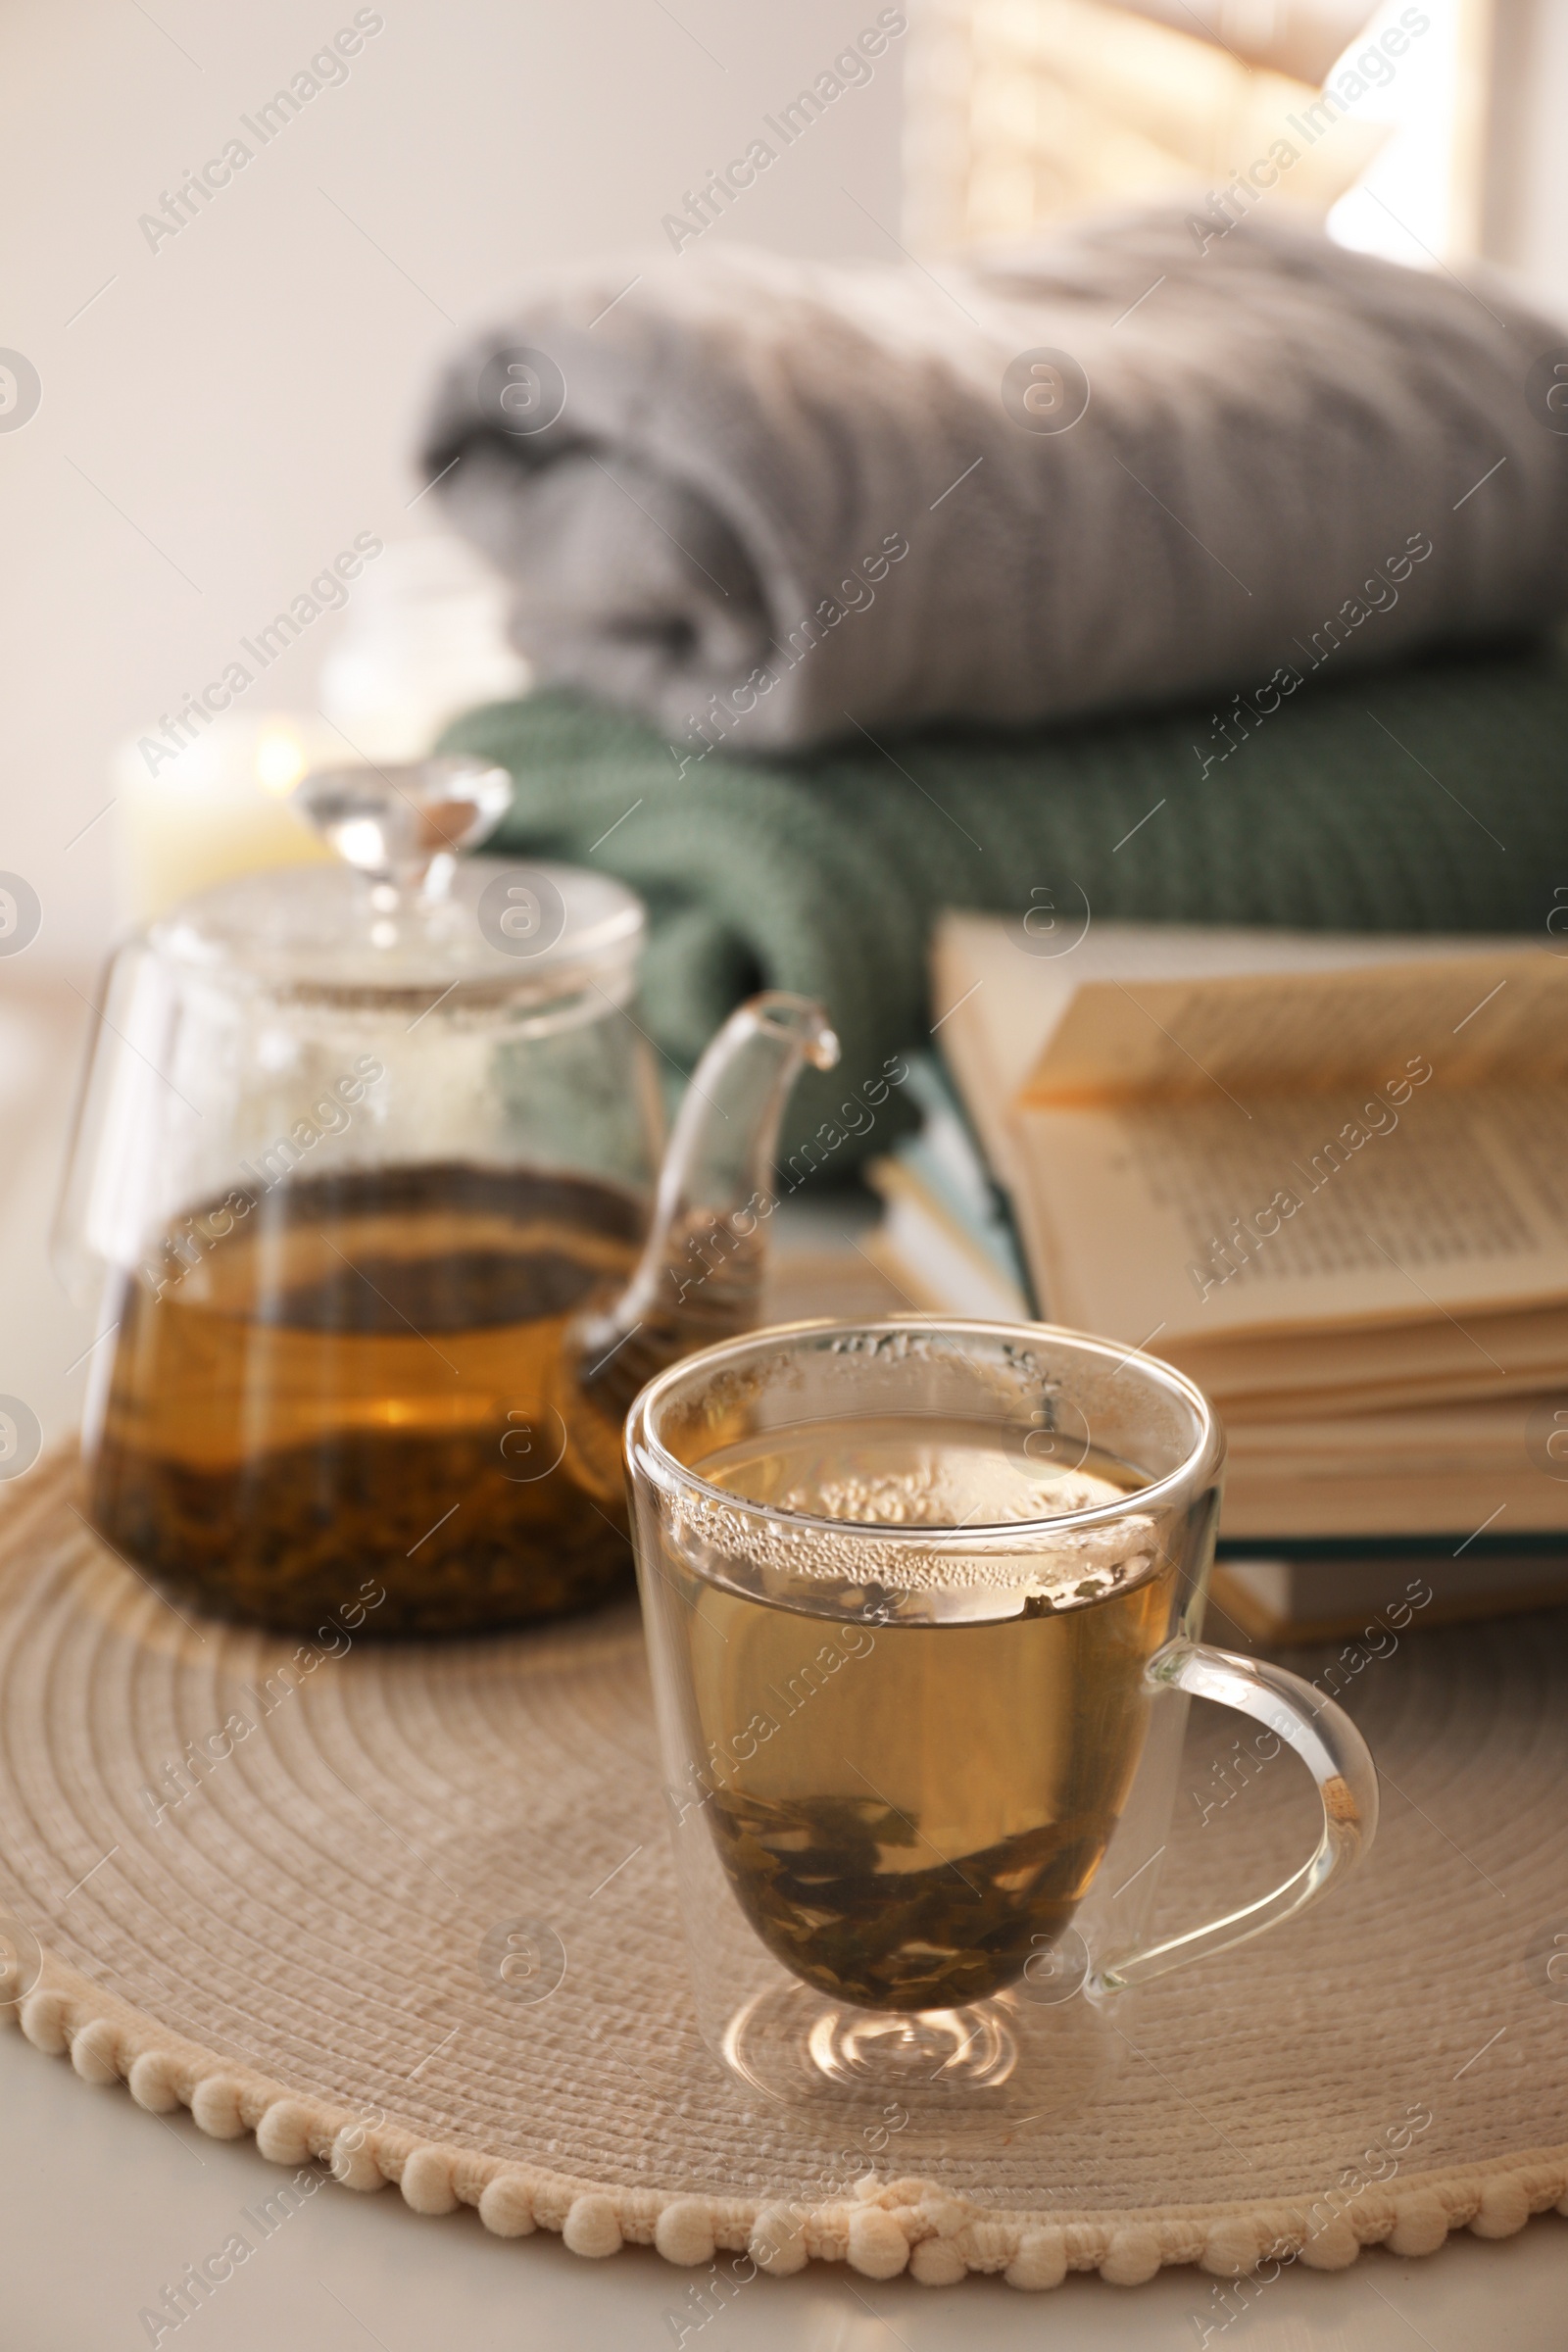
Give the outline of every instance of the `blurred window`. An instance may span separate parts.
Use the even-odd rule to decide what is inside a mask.
[[[1492,0],[922,0],[908,66],[908,180],[910,235],[927,250],[1025,232],[1036,225],[1116,203],[1186,194],[1202,205],[1240,173],[1267,182],[1267,201],[1304,209],[1345,243],[1428,267],[1490,250],[1487,153],[1506,138]],[[1501,11],[1543,0],[1496,0]]]

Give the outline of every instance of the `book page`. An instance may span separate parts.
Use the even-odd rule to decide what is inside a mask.
[[[1292,1466],[1299,1474],[1318,1472],[1327,1476],[1374,1474],[1381,1470],[1410,1476],[1446,1469],[1480,1473],[1520,1470],[1529,1460],[1530,1431],[1544,1399],[1535,1393],[1349,1415],[1326,1412],[1320,1402],[1316,1415],[1301,1415],[1282,1424],[1246,1424],[1233,1436],[1230,1454],[1253,1467],[1273,1463]],[[1558,1507],[1568,1522],[1568,1482],[1564,1482]]]
[[[1422,1470],[1413,1475],[1396,1475],[1386,1466],[1365,1475],[1327,1479],[1316,1473],[1297,1478],[1268,1463],[1255,1471],[1244,1460],[1227,1474],[1222,1529],[1226,1541],[1431,1536],[1445,1538],[1446,1550],[1479,1531],[1491,1514],[1500,1511],[1488,1534],[1508,1530],[1515,1535],[1558,1533],[1564,1529],[1563,1489],[1526,1464],[1510,1471]]]
[[[1257,1094],[1380,1084],[1421,1062],[1429,1063],[1441,1086],[1464,1086],[1510,1074],[1547,1081],[1568,1076],[1568,957],[1529,946],[1470,956],[1435,956],[1412,962],[1370,962],[1354,969],[1164,981],[1087,978],[1057,1018],[1021,1090],[1021,1100],[1040,1104],[1153,1098],[1251,1100]]]
[[[1397,1106],[1384,1095],[1314,1095],[1024,1111],[1015,1120],[1034,1214],[1027,1224],[1045,1254],[1044,1289],[1056,1318],[1139,1346],[1158,1327],[1157,1350],[1325,1325],[1438,1322],[1490,1312],[1568,1298],[1568,1088],[1441,1090],[1429,1081]],[[1472,1344],[1478,1385],[1506,1370],[1478,1338]]]
[[[1219,1336],[1212,1343],[1184,1338],[1171,1347],[1172,1358],[1223,1405],[1228,1428],[1272,1426],[1333,1414],[1346,1417],[1527,1394],[1535,1397],[1561,1385],[1568,1358],[1568,1304],[1485,1311],[1464,1308],[1461,1316],[1361,1324],[1350,1335],[1334,1323],[1298,1327],[1288,1335]],[[1152,1353],[1165,1348],[1163,1338],[1152,1343]]]
[[[1517,940],[1482,936],[1302,933],[1276,928],[1098,922],[1072,894],[1039,887],[1028,909],[1016,919],[951,911],[939,917],[932,953],[933,1034],[998,1175],[1007,1176],[1010,1148],[1006,1125],[1015,1099],[1081,988],[1118,980],[1142,997],[1147,982],[1366,969],[1370,966],[1517,956]]]

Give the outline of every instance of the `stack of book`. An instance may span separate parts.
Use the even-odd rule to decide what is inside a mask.
[[[1044,1316],[1168,1358],[1200,1384],[1222,1412],[1230,1446],[1218,1592],[1229,1614],[1255,1633],[1335,1631],[1367,1605],[1401,1556],[1431,1589],[1427,1619],[1568,1597],[1568,955],[1509,941],[1396,939],[1096,924],[1060,956],[1019,922],[954,914],[942,924],[935,950],[935,1032],[968,1123],[929,1074],[926,1133],[872,1173],[889,1205],[878,1259],[917,1305],[954,1312]]]

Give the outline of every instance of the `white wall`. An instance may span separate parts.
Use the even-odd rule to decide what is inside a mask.
[[[454,331],[503,302],[511,282],[538,261],[659,248],[661,217],[876,17],[878,0],[378,0],[385,29],[175,237],[151,250],[137,221],[354,17],[356,0],[10,0],[0,18],[0,346],[22,352],[41,377],[41,406],[22,429],[0,432],[0,635],[8,686],[0,710],[0,867],[25,875],[44,904],[29,969],[96,955],[111,929],[113,819],[89,824],[109,800],[108,753],[204,682],[360,530],[390,538],[419,528],[428,508],[409,512],[411,419],[433,362]],[[798,253],[894,256],[897,225],[900,43],[710,231]],[[272,702],[306,707],[334,619],[322,619],[267,673]]]

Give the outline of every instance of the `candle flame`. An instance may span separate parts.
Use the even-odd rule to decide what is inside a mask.
[[[256,777],[266,791],[281,797],[289,793],[306,770],[307,762],[299,743],[291,736],[279,732],[263,737],[257,748],[255,759]]]

